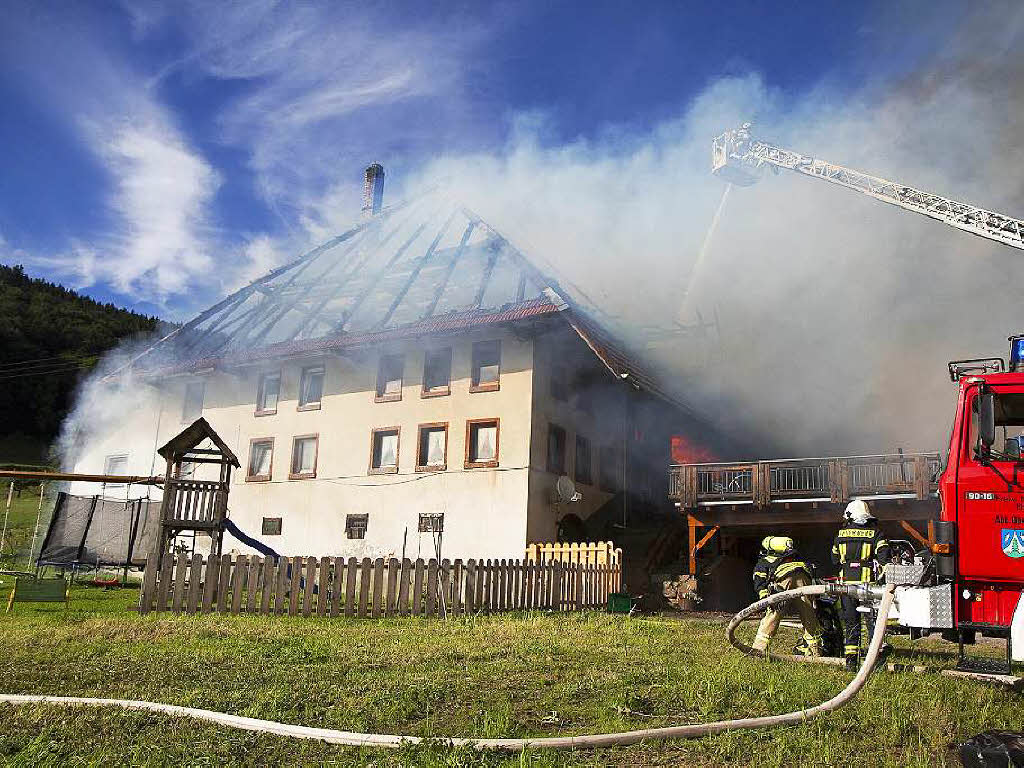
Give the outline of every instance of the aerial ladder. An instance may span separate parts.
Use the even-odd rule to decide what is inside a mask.
[[[740,186],[749,186],[757,181],[765,167],[790,170],[852,189],[889,204],[930,217],[961,230],[1020,249],[1024,249],[1024,221],[917,189],[909,186],[808,156],[755,139],[750,134],[750,124],[746,123],[738,129],[725,132],[714,139],[712,147],[712,172],[728,182]]]

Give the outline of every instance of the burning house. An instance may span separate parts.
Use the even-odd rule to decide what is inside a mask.
[[[384,170],[376,164],[367,168],[362,222],[347,231],[231,295],[195,318],[136,362],[137,374],[155,391],[153,412],[129,416],[148,425],[144,441],[111,431],[93,443],[78,468],[151,472],[155,448],[200,416],[206,419],[238,457],[242,468],[231,480],[229,517],[237,527],[281,552],[311,555],[494,558],[522,557],[527,542],[611,539],[628,547],[629,531],[659,528],[671,510],[665,473],[673,433],[698,439],[702,429],[610,336],[570,294],[471,210],[439,192],[390,208],[383,205]],[[184,465],[181,471],[202,480],[207,467]],[[223,551],[250,549],[226,538]]]

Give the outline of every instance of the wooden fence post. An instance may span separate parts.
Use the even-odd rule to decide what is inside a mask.
[[[203,561],[202,555],[198,553],[194,553],[192,559],[189,575],[188,595],[187,596],[186,609],[189,614],[193,614],[197,612],[201,593],[201,589]]]
[[[233,576],[231,584],[232,594],[230,609],[231,613],[237,615],[240,611],[241,606],[244,581],[247,571],[248,565],[248,558],[244,555],[239,555],[235,563]]]
[[[399,577],[398,602],[398,616],[409,616],[409,585],[411,573],[411,561],[404,557],[401,563]]]
[[[427,578],[426,601],[425,614],[429,617],[436,615],[437,607],[437,592],[438,570],[438,564],[436,559],[430,559],[427,570]]]
[[[390,558],[387,563],[387,569],[386,592],[384,610],[384,616],[390,616],[396,612],[397,604],[396,598],[397,596],[398,560],[394,558]]]
[[[319,617],[323,617],[327,615],[328,604],[331,598],[332,591],[329,587],[331,576],[330,570],[331,566],[331,558],[327,557],[322,557],[320,563],[320,567],[318,579],[318,593],[316,607],[316,612]]]
[[[412,615],[417,616],[421,616],[423,607],[423,591],[424,585],[425,565],[423,560],[419,558],[415,561],[415,568],[413,584],[412,609]]]

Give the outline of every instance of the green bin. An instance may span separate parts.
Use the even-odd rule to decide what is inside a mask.
[[[608,603],[607,610],[611,613],[630,613],[633,606],[633,599],[629,594],[623,593],[610,593],[608,597]]]

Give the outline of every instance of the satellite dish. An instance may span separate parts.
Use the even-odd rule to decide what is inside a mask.
[[[573,482],[567,475],[561,475],[556,484],[556,491],[558,496],[561,501],[570,502],[578,502],[583,496],[577,491]]]

